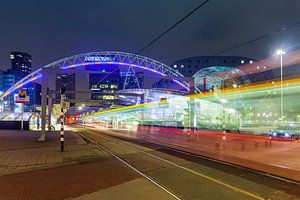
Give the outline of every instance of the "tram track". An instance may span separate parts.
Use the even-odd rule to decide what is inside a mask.
[[[118,160],[137,173],[149,181],[153,184],[161,189],[173,197],[174,199],[181,200],[181,198],[164,186],[146,174],[141,171],[124,159],[113,152],[103,145],[102,145],[86,136],[81,133],[77,132],[77,134],[90,143],[91,143],[97,147],[98,148],[104,151]]]
[[[251,168],[235,164],[220,160],[205,156],[193,153],[179,149],[174,148],[155,143],[139,139],[130,138],[130,140],[133,140],[141,144],[147,145],[152,147],[165,149],[168,150],[189,156],[196,157],[194,158],[204,159],[213,162],[232,167],[236,168],[260,175],[274,179],[288,183],[290,183],[296,185],[300,187],[300,182],[290,179],[272,174],[261,171],[256,170]],[[112,136],[109,134],[103,133],[103,134],[111,137],[120,139],[120,137],[118,136]],[[208,150],[202,149],[200,150],[205,151],[207,151]]]
[[[189,173],[196,177],[200,178],[223,187],[232,192],[241,194],[247,197],[246,199],[257,199],[261,200],[266,198],[260,196],[256,194],[245,190],[238,187],[217,179],[209,176],[200,172],[184,166],[159,156],[152,154],[134,146],[124,142],[120,139],[113,137],[101,134],[97,134],[97,137],[106,142],[106,144],[101,143],[91,138],[80,132],[77,132],[82,138],[108,153],[133,170],[161,189],[163,190],[176,199],[183,199],[173,191],[162,184],[157,180],[150,175],[143,172],[139,169],[132,163],[123,156],[118,154],[108,147],[107,143],[111,143],[129,149],[145,156],[147,156],[174,167],[187,173]]]

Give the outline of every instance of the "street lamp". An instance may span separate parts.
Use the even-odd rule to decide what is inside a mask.
[[[276,53],[278,55],[280,55],[280,65],[281,71],[280,75],[281,73],[280,77],[281,75],[280,82],[280,87],[281,99],[280,97],[281,103],[281,108],[280,112],[281,124],[283,121],[283,87],[282,89],[283,85],[282,83],[283,81],[283,55],[287,53],[282,49],[278,49]]]

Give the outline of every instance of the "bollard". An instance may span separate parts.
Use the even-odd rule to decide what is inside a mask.
[[[220,143],[218,142],[216,143],[215,144],[215,150],[220,150]]]
[[[61,92],[61,100],[60,104],[61,108],[61,112],[60,121],[61,125],[60,136],[60,140],[61,152],[65,151],[64,150],[64,116],[65,118],[64,113],[64,101],[65,99],[64,90],[62,87]]]
[[[269,145],[271,148],[272,144],[272,140],[269,140]]]
[[[245,143],[241,143],[241,149],[242,151],[245,150]]]
[[[259,142],[255,141],[255,149],[258,149],[258,143]]]
[[[224,151],[226,147],[226,143],[224,142],[223,142],[223,149]]]
[[[61,117],[61,125],[60,138],[61,150],[63,153],[64,149],[64,114],[62,114]]]

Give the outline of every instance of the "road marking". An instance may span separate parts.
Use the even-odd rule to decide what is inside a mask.
[[[139,149],[135,147],[129,145],[122,142],[118,142],[110,138],[109,138],[102,135],[98,137],[101,137],[112,142],[119,144],[121,144],[137,151],[162,161],[177,167],[194,174],[202,177],[206,179],[219,184],[230,189],[241,193],[259,200],[264,200],[264,198],[249,192],[231,185],[224,182],[208,176],[196,171],[190,169],[165,159],[154,155]]]
[[[169,190],[167,188],[160,184],[156,181],[139,170],[125,160],[115,154],[102,145],[101,145],[98,143],[89,138],[78,132],[76,133],[78,134],[82,137],[89,141],[99,148],[100,148],[104,151],[111,155],[120,161],[133,170],[145,178],[149,181],[154,184],[173,197],[178,200],[181,200],[181,198],[176,195]]]

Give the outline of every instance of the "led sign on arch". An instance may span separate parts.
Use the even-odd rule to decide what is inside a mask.
[[[85,59],[84,60],[88,62],[102,62],[100,61],[105,62],[114,61],[115,59],[111,57],[101,56],[85,56]]]

